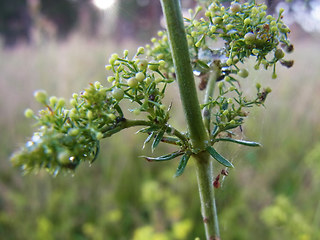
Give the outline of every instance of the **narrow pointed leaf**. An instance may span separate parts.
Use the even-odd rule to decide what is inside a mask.
[[[150,133],[155,131],[159,129],[159,126],[152,126],[144,128],[143,128],[137,131],[136,133]]]
[[[219,138],[215,140],[218,141],[226,141],[235,143],[247,146],[256,147],[260,147],[261,145],[260,143],[256,142],[241,140],[239,140],[231,138]]]
[[[151,140],[154,135],[154,132],[150,133],[152,134],[149,134],[145,141],[144,141],[142,149],[144,149],[146,144]]]
[[[179,163],[178,167],[174,176],[174,177],[178,177],[182,175],[186,166],[191,155],[191,152],[186,152],[182,157]]]
[[[161,141],[164,135],[165,131],[163,130],[162,130],[155,136],[155,138],[152,144],[152,151],[154,151],[154,150],[158,145]]]
[[[154,157],[140,156],[146,159],[148,161],[166,161],[171,160],[183,154],[183,152],[181,151],[178,151],[165,155],[158,157]]]
[[[233,164],[226,159],[217,152],[213,147],[209,146],[208,148],[207,146],[207,150],[212,157],[224,166],[233,168],[234,167]]]

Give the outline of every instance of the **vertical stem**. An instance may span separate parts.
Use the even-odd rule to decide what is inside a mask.
[[[213,173],[209,155],[205,150],[209,142],[209,137],[202,118],[192,69],[182,15],[179,0],[161,0],[164,15],[166,20],[170,46],[171,50],[180,92],[180,96],[186,119],[194,152],[193,157],[195,158],[199,192],[200,196],[201,206],[206,235],[206,240],[220,240],[213,189]]]
[[[204,150],[208,142],[208,136],[202,121],[201,112],[197,95],[191,63],[189,54],[189,50],[186,37],[183,20],[180,7],[179,0],[161,0],[163,10],[166,20],[170,46],[174,64],[182,103],[193,146],[195,149]]]
[[[218,220],[217,212],[214,193],[213,182],[214,179],[213,174],[213,166],[212,162],[208,156],[201,156],[201,154],[207,155],[209,154],[205,152],[200,153],[194,158],[200,158],[201,160],[196,161],[196,168],[198,184],[200,198],[201,204],[201,211],[203,219],[205,229],[206,239],[209,240],[220,240],[220,234]],[[203,160],[206,159],[206,161]]]
[[[209,99],[213,96],[216,82],[217,76],[217,71],[213,70],[215,71],[210,72],[205,96],[204,100],[204,104],[206,104],[211,100]],[[210,134],[211,129],[210,131],[211,112],[211,105],[204,107],[203,112],[204,124],[209,134]]]

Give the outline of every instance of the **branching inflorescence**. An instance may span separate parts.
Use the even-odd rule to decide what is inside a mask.
[[[200,79],[199,90],[207,89],[206,101],[201,105],[204,120],[210,140],[205,149],[194,149],[187,133],[182,133],[169,124],[171,106],[165,106],[162,101],[165,96],[167,85],[175,82],[175,72],[166,30],[158,32],[158,37],[151,40],[151,44],[144,47],[139,47],[134,56],[130,58],[127,49],[120,57],[117,53],[112,55],[106,68],[109,72],[106,85],[96,81],[79,94],[74,94],[67,105],[65,100],[47,96],[45,91],[38,91],[34,93],[35,99],[45,107],[36,114],[30,108],[25,111],[26,117],[37,120],[38,129],[24,146],[10,158],[14,166],[21,167],[25,173],[44,168],[55,175],[62,170],[74,170],[82,161],[94,162],[99,151],[99,141],[110,136],[128,127],[143,126],[138,132],[146,134],[145,144],[152,141],[152,150],[161,142],[177,145],[177,151],[160,157],[144,157],[150,161],[166,161],[182,156],[175,176],[182,174],[190,156],[201,151],[208,151],[212,157],[225,166],[232,167],[231,163],[219,154],[212,146],[218,141],[227,141],[257,147],[258,143],[234,139],[230,131],[242,125],[247,114],[246,108],[263,105],[267,95],[271,92],[271,88],[262,88],[260,84],[256,84],[257,94],[252,100],[245,96],[241,88],[241,78],[247,78],[250,71],[240,66],[250,57],[256,57],[254,69],[258,70],[262,65],[265,69],[272,68],[272,78],[276,78],[276,65],[279,61],[284,66],[291,67],[294,61],[284,60],[284,51],[291,52],[293,48],[286,36],[290,31],[282,20],[282,8],[276,18],[266,14],[266,5],[262,4],[233,2],[227,9],[217,1],[209,1],[209,4],[189,11],[191,18],[185,18],[185,27],[194,74]],[[130,111],[136,116],[134,120],[128,119],[122,105],[126,101],[131,104]],[[223,40],[224,46],[216,49],[216,40]],[[217,87],[214,97],[214,88],[209,88],[210,84]]]

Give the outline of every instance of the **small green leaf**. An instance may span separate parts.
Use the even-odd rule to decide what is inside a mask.
[[[159,126],[151,126],[149,127],[143,128],[137,131],[136,133],[151,133],[159,129]]]
[[[145,141],[144,141],[142,149],[144,149],[146,144],[152,139],[153,136],[154,138],[154,132],[150,133],[152,134],[149,134]]]
[[[152,151],[154,151],[154,150],[158,145],[161,141],[164,135],[165,131],[163,130],[162,130],[155,136],[155,138],[152,144]]]
[[[234,139],[230,138],[219,138],[215,140],[218,141],[226,141],[235,143],[247,146],[256,147],[260,147],[261,145],[260,143],[256,142],[241,140]]]
[[[223,165],[227,167],[231,167],[232,168],[234,167],[233,164],[226,159],[217,152],[212,146],[208,146],[207,149],[206,149],[213,158]]]
[[[205,62],[198,59],[196,62],[201,68],[206,70],[207,71],[211,70],[210,69],[210,68]]]
[[[174,176],[174,177],[178,177],[182,175],[186,166],[191,155],[191,151],[190,153],[189,151],[185,153],[182,157],[179,163],[178,167]]]
[[[140,156],[146,159],[148,161],[166,161],[171,160],[183,154],[183,152],[181,151],[178,151],[165,155],[158,157],[154,157]]]

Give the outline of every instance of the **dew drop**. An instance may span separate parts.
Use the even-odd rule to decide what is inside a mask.
[[[69,159],[71,163],[72,162],[73,163],[75,161],[75,157],[73,156],[72,155]]]
[[[193,74],[198,77],[199,76],[201,75],[201,72],[196,70],[193,70]]]

